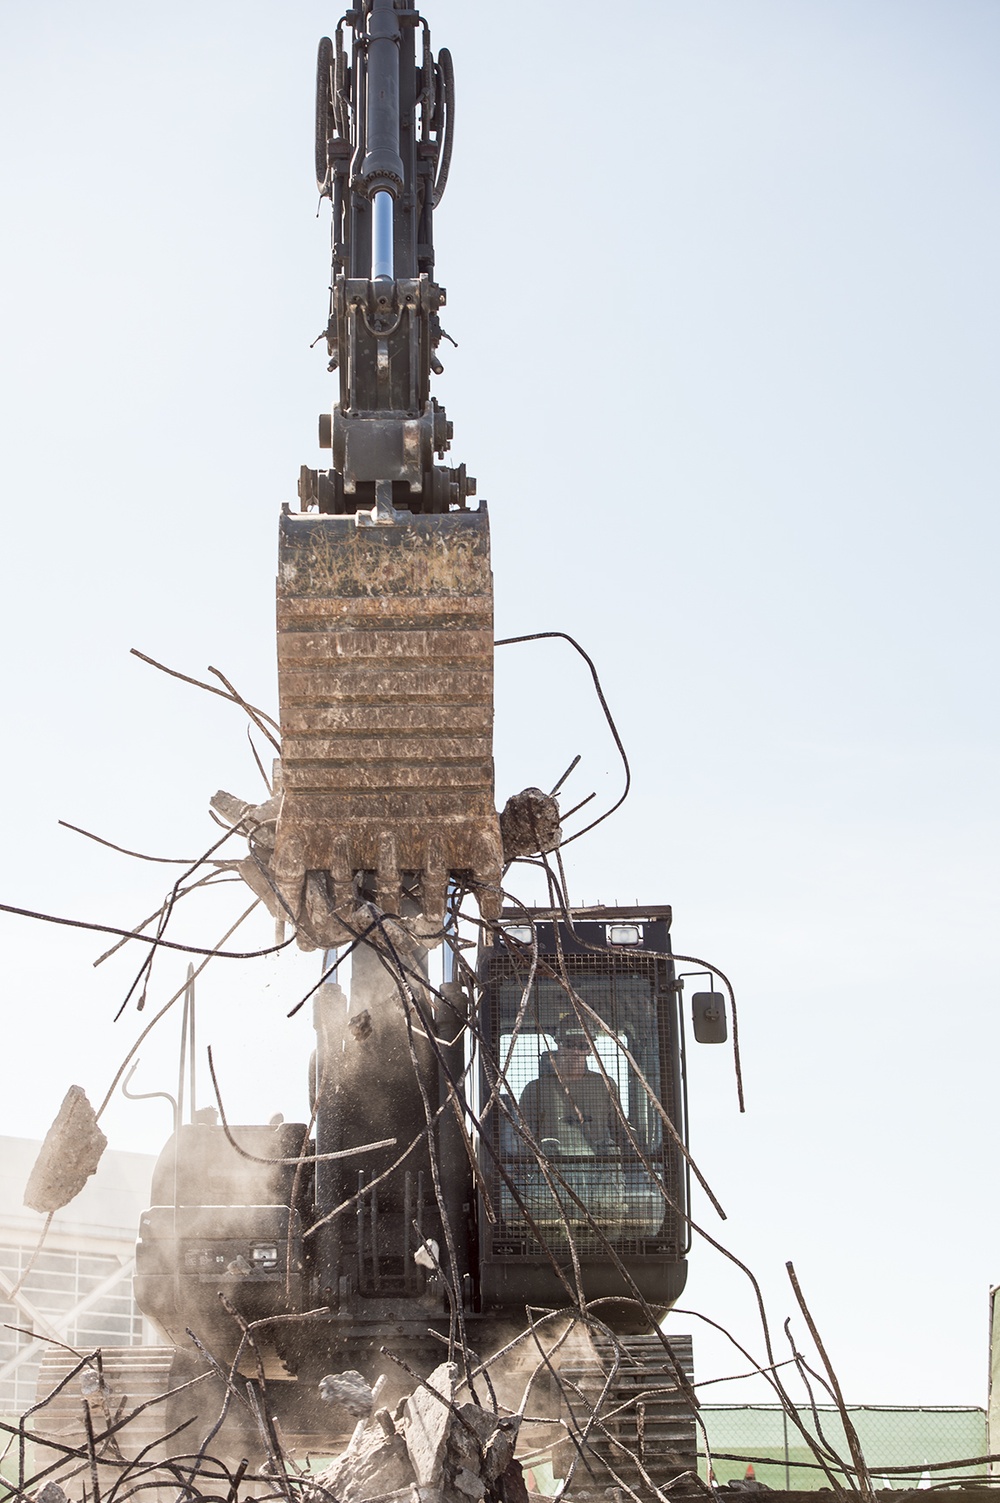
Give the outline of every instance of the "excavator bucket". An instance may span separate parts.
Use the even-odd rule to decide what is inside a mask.
[[[442,928],[449,881],[473,888],[485,919],[499,914],[502,859],[492,760],[493,674],[493,605],[487,512],[480,510],[424,515],[394,512],[386,521],[368,515],[283,514],[280,525],[277,619],[283,793],[271,873],[306,945],[344,944],[357,931],[352,919],[361,895],[373,895],[384,913],[418,913],[424,939]]]

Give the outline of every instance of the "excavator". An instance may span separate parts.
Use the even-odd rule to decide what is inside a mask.
[[[352,1368],[366,1380],[428,1374],[446,1354],[482,1362],[528,1324],[543,1349],[552,1420],[590,1485],[640,1475],[662,1486],[697,1469],[690,1339],[663,1336],[659,1325],[684,1288],[689,1240],[685,1029],[668,906],[569,908],[556,882],[549,907],[522,907],[504,893],[505,870],[520,857],[546,862],[560,839],[558,802],[534,788],[496,812],[493,761],[493,595],[487,509],[464,465],[447,465],[453,427],[430,390],[440,362],[446,292],[435,280],[434,217],[449,178],[455,115],[455,70],[411,0],[360,0],[318,48],[316,143],[317,187],[332,209],[332,280],[325,344],[337,398],[318,426],[328,466],[300,470],[297,510],[284,506],[278,527],[277,636],[281,747],[271,799],[257,806],[220,794],[213,806],[248,840],[238,870],[281,925],[323,960],[314,996],[309,1121],[234,1125],[203,1109],[177,1128],[159,1158],[138,1238],[135,1298],[165,1341],[144,1360],[175,1389],[206,1360],[267,1379],[267,1415],[293,1448],[331,1452],[353,1425],[321,1396],[324,1375]],[[714,989],[693,998],[695,1038],[712,1043],[726,1038],[725,1000]],[[143,1357],[122,1351],[134,1386]]]

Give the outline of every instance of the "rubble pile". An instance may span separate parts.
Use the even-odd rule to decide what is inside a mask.
[[[513,1414],[492,1412],[473,1402],[458,1403],[459,1369],[454,1363],[445,1363],[391,1411],[375,1407],[380,1384],[370,1391],[371,1415],[360,1420],[346,1450],[318,1475],[310,1503],[364,1503],[377,1497],[380,1503],[527,1503],[528,1494],[519,1462],[513,1457],[520,1420]],[[352,1372],[323,1379],[327,1395],[336,1403],[342,1394],[354,1407],[351,1412],[364,1409],[363,1378]]]

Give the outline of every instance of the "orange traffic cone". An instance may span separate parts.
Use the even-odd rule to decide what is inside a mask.
[[[748,1463],[745,1474],[744,1480],[752,1482],[756,1481],[754,1467],[753,1463]]]

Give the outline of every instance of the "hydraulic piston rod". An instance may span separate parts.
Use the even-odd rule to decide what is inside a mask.
[[[393,243],[394,223],[394,204],[392,196],[388,191],[381,190],[375,193],[373,200],[373,222],[371,279],[374,281],[384,279],[394,280],[394,247]]]

